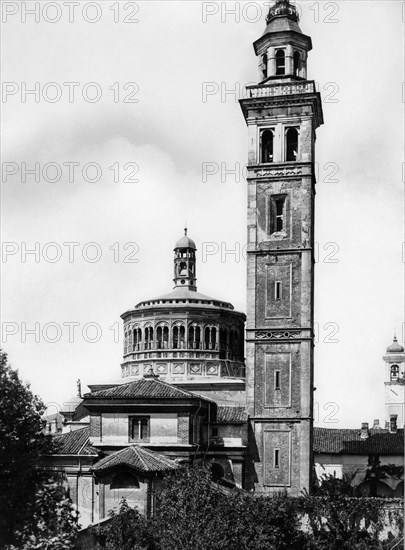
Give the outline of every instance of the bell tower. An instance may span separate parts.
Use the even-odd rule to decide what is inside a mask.
[[[313,80],[307,80],[307,56],[312,47],[311,39],[300,31],[298,9],[287,0],[276,0],[266,19],[267,26],[263,34],[253,45],[259,60],[259,85],[248,86],[246,96],[240,103],[248,128],[248,233],[247,266],[247,341],[246,350],[247,372],[246,385],[247,403],[250,420],[250,455],[246,472],[246,488],[261,493],[272,493],[286,490],[293,495],[299,495],[303,488],[310,490],[313,466],[312,451],[313,411],[314,285],[314,263],[315,131],[323,122],[321,99]]]
[[[390,431],[396,431],[397,428],[404,428],[405,416],[405,380],[404,376],[405,366],[405,356],[404,347],[398,343],[397,337],[395,335],[392,344],[387,347],[386,353],[383,357],[385,364],[385,424],[389,426]]]

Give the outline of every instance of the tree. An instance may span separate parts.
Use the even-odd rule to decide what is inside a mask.
[[[119,513],[117,514],[113,511],[110,512],[110,518],[106,524],[90,528],[91,535],[97,540],[97,550],[155,550],[155,545],[153,531],[150,521],[136,510],[129,507],[125,498],[123,498],[120,504]]]
[[[52,453],[52,438],[43,434],[41,416],[46,409],[40,399],[30,391],[29,387],[20,380],[18,373],[7,364],[7,355],[0,349],[0,547],[16,545],[20,548],[62,549],[71,547],[71,543],[61,546],[66,537],[62,532],[68,527],[70,541],[73,541],[76,532],[77,518],[72,512],[71,504],[66,500],[61,482],[50,478],[40,467],[41,455]],[[52,540],[52,544],[47,546],[46,537]],[[56,542],[59,535],[62,542]]]
[[[24,526],[23,530],[15,533],[19,550],[72,550],[76,539],[78,528],[77,513],[73,510],[71,500],[65,496],[65,491],[59,480],[51,477],[42,481],[42,483],[37,485],[33,506],[30,506],[30,512],[29,525]],[[15,546],[11,545],[7,550],[14,550]]]
[[[350,483],[350,477],[346,476],[341,479],[331,475],[324,475],[321,480],[321,485],[312,496],[305,492],[301,500],[300,507],[302,514],[307,516],[309,531],[306,536],[305,548],[309,550],[361,550],[386,548],[385,543],[380,540],[384,527],[386,518],[385,503],[384,499],[354,496],[354,490]],[[399,514],[391,514],[392,527],[401,529]],[[394,537],[392,534],[387,536],[389,541],[393,541]]]
[[[212,481],[210,468],[201,466],[191,466],[168,474],[165,478],[163,487],[157,496],[157,507],[154,521],[159,550],[167,550],[175,548],[179,550],[235,550],[288,550],[301,549],[302,534],[299,530],[299,518],[295,500],[284,494],[278,495],[273,498],[260,498],[237,490],[225,491]]]

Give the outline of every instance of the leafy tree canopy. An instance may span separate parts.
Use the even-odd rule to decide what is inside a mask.
[[[52,447],[52,438],[43,434],[41,416],[45,409],[41,400],[31,392],[29,386],[20,380],[18,373],[8,365],[6,354],[0,350],[0,547],[29,549],[54,550],[71,549],[77,530],[77,518],[72,509],[70,501],[66,500],[62,484],[55,479],[50,479],[40,467],[40,459],[42,455],[51,453]]]

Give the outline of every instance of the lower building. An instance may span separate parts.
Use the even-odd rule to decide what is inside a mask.
[[[379,423],[376,419],[373,426],[370,430],[368,423],[363,423],[361,429],[342,429],[314,428],[314,460],[317,480],[321,481],[323,476],[330,475],[340,478],[347,477],[355,488],[358,496],[403,497],[404,493],[404,430],[391,425],[390,429],[380,428]]]

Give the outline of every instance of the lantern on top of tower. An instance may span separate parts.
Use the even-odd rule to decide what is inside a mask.
[[[262,36],[254,42],[255,53],[259,58],[259,76],[260,82],[279,80],[297,80],[307,78],[307,54],[312,48],[311,38],[303,34],[299,26],[299,15],[296,7],[287,0],[276,0],[275,4],[271,6],[266,20],[267,26]]]
[[[174,278],[175,288],[185,288],[192,291],[197,291],[196,282],[196,246],[193,240],[187,236],[187,228],[184,229],[184,235],[176,243],[174,249]]]

